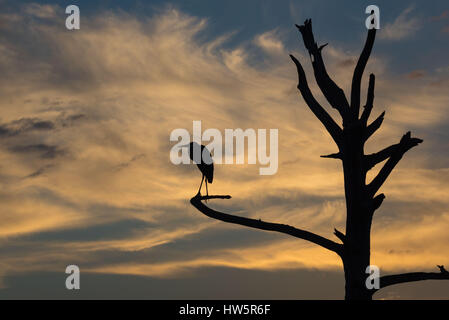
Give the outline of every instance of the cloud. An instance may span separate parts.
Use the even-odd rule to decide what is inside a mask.
[[[305,269],[340,270],[341,264],[337,256],[311,244],[281,235],[248,230],[209,219],[192,208],[187,200],[196,192],[201,176],[194,166],[175,166],[169,162],[170,132],[178,127],[191,130],[192,120],[202,120],[203,128],[256,128],[279,128],[279,170],[275,176],[259,176],[257,165],[216,166],[212,193],[233,195],[233,199],[226,202],[211,202],[211,206],[235,214],[294,225],[331,238],[334,226],[344,231],[345,204],[341,166],[336,160],[320,159],[319,155],[337,151],[330,138],[298,94],[296,70],[286,54],[281,54],[286,46],[277,32],[271,30],[255,35],[251,41],[230,47],[222,46],[227,36],[206,39],[202,37],[209,26],[206,20],[169,8],[148,19],[138,19],[125,13],[104,12],[85,21],[81,30],[71,34],[49,21],[36,21],[31,25],[23,25],[18,21],[1,27],[5,40],[1,46],[0,67],[6,76],[2,78],[0,141],[0,202],[0,247],[3,275],[13,272],[59,271],[69,263],[79,263],[88,272],[163,277],[175,277],[206,267],[268,270]],[[423,135],[429,149],[416,149],[407,154],[383,189],[387,196],[384,211],[375,218],[373,240],[375,262],[393,272],[403,266],[410,269],[449,262],[441,253],[447,245],[447,196],[447,159],[435,142],[437,129],[447,127],[449,94],[431,82],[449,79],[447,70],[427,75],[422,83],[391,74],[388,61],[373,55],[368,64],[362,87],[365,96],[368,73],[376,73],[375,113],[387,108],[387,117],[379,133],[367,146],[367,153],[398,142],[402,134],[410,128],[419,136]],[[329,73],[347,92],[359,52],[347,52],[337,43],[322,50]],[[314,82],[309,58],[300,48],[295,54],[304,64],[314,95],[337,120],[339,116],[330,108]],[[259,53],[271,53],[269,63],[251,59]],[[426,247],[416,241],[407,242],[412,231]],[[427,205],[423,208],[416,204],[417,200]]]
[[[393,41],[400,40],[407,38],[411,36],[423,26],[420,19],[416,17],[411,17],[410,14],[415,8],[411,6],[406,9],[395,19],[393,23],[388,23],[381,27],[379,34],[379,39],[389,40]]]
[[[58,148],[57,146],[44,144],[35,144],[33,145],[27,145],[15,146],[9,149],[11,150],[11,151],[19,153],[37,153],[42,158],[54,158],[59,155],[63,154],[63,151],[59,149]]]
[[[423,78],[426,74],[427,73],[423,70],[415,70],[405,75],[410,79],[416,79]]]
[[[302,19],[300,12],[299,5],[294,1],[289,1],[289,12],[291,17],[293,21],[301,21]],[[300,4],[303,5],[305,4]]]
[[[0,125],[0,137],[11,136],[19,135],[19,134],[34,130],[50,130],[54,128],[53,122],[49,121],[43,121],[38,119],[22,118],[23,119],[16,120],[6,124]]]
[[[34,16],[38,18],[45,19],[53,18],[57,15],[56,14],[58,7],[54,5],[45,4],[45,5],[40,4],[36,3],[30,3],[24,6],[24,12],[32,16]]]
[[[256,37],[255,41],[256,45],[260,46],[262,49],[270,53],[280,53],[284,52],[284,47],[282,43],[278,38],[276,34],[276,30],[272,30],[272,31],[267,32],[260,35]]]
[[[133,156],[128,162],[124,162],[118,165],[117,164],[116,170],[121,170],[128,167],[134,162],[141,159],[145,158],[146,155],[144,154],[140,154]]]
[[[34,178],[39,176],[43,174],[49,169],[53,167],[53,165],[49,164],[51,165],[46,165],[33,172],[25,177],[26,178]]]
[[[436,16],[433,16],[429,19],[432,21],[438,21],[447,19],[449,16],[449,10],[444,10],[440,15]]]

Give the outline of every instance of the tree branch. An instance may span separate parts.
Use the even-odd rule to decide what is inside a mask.
[[[393,275],[389,275],[380,277],[380,289],[393,285],[403,283],[419,281],[426,280],[449,280],[449,272],[445,271],[443,267],[441,272],[416,272],[399,274]]]
[[[388,147],[376,153],[371,154],[364,157],[364,167],[366,172],[373,168],[374,166],[383,161],[387,159],[399,148],[399,144],[395,144]]]
[[[230,199],[233,198],[229,195],[212,195],[202,196],[198,194],[197,196],[201,197],[201,200],[219,199]]]
[[[338,159],[342,159],[343,156],[342,155],[339,151],[338,153],[335,153],[326,155],[322,155],[319,157],[324,158]]]
[[[401,159],[404,154],[409,150],[418,144],[423,142],[423,140],[418,138],[411,138],[411,133],[407,132],[402,138],[399,144],[395,148],[391,148],[388,152],[390,152],[389,158],[385,164],[374,179],[370,182],[368,186],[368,191],[370,195],[374,195],[379,189],[386,180],[392,171]],[[387,152],[383,151],[385,153],[378,157],[380,160]]]
[[[322,50],[327,44],[318,47],[314,39],[314,36],[312,30],[312,24],[311,19],[307,19],[302,26],[296,25],[302,35],[303,41],[305,46],[308,51],[311,58],[315,76],[318,85],[326,98],[333,108],[337,109],[345,121],[345,116],[349,110],[349,104],[342,89],[338,87],[334,81],[328,76],[321,53]]]
[[[382,193],[373,198],[372,203],[373,212],[378,209],[381,205],[384,199],[385,199],[385,195]]]
[[[259,220],[237,216],[220,212],[212,209],[203,204],[202,200],[221,198],[227,199],[231,196],[202,196],[198,194],[190,200],[191,204],[197,209],[208,217],[230,223],[237,224],[257,229],[279,232],[312,242],[329,250],[341,255],[342,249],[342,245],[328,239],[305,230],[298,229],[288,225],[275,223],[266,222]]]
[[[326,111],[316,100],[312,94],[308,85],[305,73],[299,61],[292,55],[290,55],[291,59],[295,64],[297,68],[298,78],[298,83],[297,87],[306,103],[314,114],[320,120],[334,140],[338,146],[340,145],[341,139],[342,129],[338,126],[330,115]]]
[[[372,110],[373,109],[374,93],[375,82],[375,78],[374,74],[370,74],[369,81],[368,91],[367,96],[367,100],[362,113],[361,118],[360,118],[364,127],[366,127],[366,125]]]
[[[354,119],[358,119],[360,106],[360,95],[361,79],[373,47],[374,42],[376,33],[376,29],[372,27],[368,32],[367,38],[363,49],[356,66],[354,72],[352,81],[351,92],[351,108]]]
[[[338,237],[344,244],[346,241],[346,237],[343,233],[338,230],[339,229],[334,228],[334,233],[336,237]]]
[[[369,137],[373,135],[380,127],[383,122],[385,114],[385,111],[381,113],[378,118],[371,123],[371,124],[366,127],[364,139],[365,139],[365,141],[369,139]]]

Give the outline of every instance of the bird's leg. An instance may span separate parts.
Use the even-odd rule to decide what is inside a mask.
[[[208,197],[208,185],[207,178],[205,178],[204,182],[205,180],[206,190],[206,194]],[[206,198],[205,202],[207,203],[208,200]]]
[[[202,179],[202,180],[197,194],[200,195],[201,195],[201,188],[205,177],[203,174]]]

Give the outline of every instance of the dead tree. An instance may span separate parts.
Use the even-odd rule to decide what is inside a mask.
[[[191,199],[191,204],[206,216],[226,222],[269,231],[276,231],[309,241],[336,253],[342,259],[345,278],[345,299],[371,300],[373,295],[377,290],[395,284],[432,279],[449,279],[449,273],[440,265],[440,272],[418,272],[381,276],[379,289],[367,289],[365,282],[368,276],[366,269],[370,264],[370,236],[373,214],[381,205],[386,196],[382,193],[377,194],[380,188],[407,151],[421,143],[421,139],[411,137],[410,131],[406,133],[398,143],[372,154],[364,154],[364,143],[380,128],[386,112],[381,113],[373,122],[367,123],[373,108],[375,76],[370,74],[366,103],[360,116],[360,102],[361,80],[375,40],[376,29],[370,29],[362,52],[353,73],[350,103],[347,99],[344,92],[328,75],[322,56],[322,50],[326,45],[318,46],[314,39],[310,18],[302,26],[297,26],[302,36],[303,41],[311,59],[315,78],[320,89],[331,106],[337,110],[342,119],[342,127],[338,125],[325,109],[315,99],[308,85],[305,73],[300,62],[293,55],[289,55],[297,67],[299,82],[297,87],[309,108],[324,126],[338,147],[339,152],[321,157],[342,160],[347,215],[345,234],[335,228],[334,234],[341,242],[339,243],[316,234],[287,225],[262,221],[219,212],[206,206],[201,200],[214,199],[227,199],[231,196],[196,196]],[[375,178],[367,184],[366,177],[368,171],[385,160],[387,160]]]

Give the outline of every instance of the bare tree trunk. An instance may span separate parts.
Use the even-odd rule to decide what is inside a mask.
[[[367,275],[364,271],[364,266],[369,264],[360,257],[354,256],[349,256],[346,260],[345,258],[343,264],[345,276],[345,300],[372,300],[372,292],[365,287],[365,282]]]
[[[368,201],[365,189],[365,178],[366,174],[363,171],[363,143],[361,127],[355,126],[356,127],[346,128],[343,131],[344,138],[341,152],[342,156],[347,213],[346,228],[346,234],[343,253],[342,257],[345,275],[345,299],[371,299],[371,294],[367,289],[365,285],[365,281],[367,277],[366,269],[370,264],[370,231],[371,225],[369,209],[367,205]]]
[[[343,91],[328,75],[321,53],[326,44],[318,46],[314,39],[311,20],[306,20],[304,25],[297,26],[302,35],[304,44],[310,56],[316,81],[329,104],[338,111],[342,118],[343,126],[342,129],[313,96],[307,82],[306,76],[301,64],[294,56],[290,55],[297,68],[298,76],[298,88],[304,100],[310,109],[321,122],[338,147],[339,152],[320,157],[342,160],[347,214],[346,235],[336,229],[334,234],[341,240],[341,244],[308,231],[282,224],[268,222],[231,215],[214,210],[204,205],[202,200],[213,199],[229,199],[231,196],[203,196],[199,194],[191,199],[191,204],[204,214],[214,219],[258,229],[279,232],[312,242],[339,255],[343,263],[345,279],[345,300],[371,300],[374,293],[381,288],[400,283],[432,279],[449,280],[449,272],[441,265],[439,273],[416,272],[383,276],[379,278],[380,285],[379,289],[367,289],[366,280],[369,275],[365,272],[370,264],[370,242],[371,226],[374,213],[381,205],[385,197],[382,193],[376,195],[382,185],[407,151],[421,143],[421,139],[411,137],[410,131],[406,133],[399,142],[373,154],[364,155],[364,144],[380,128],[386,112],[381,113],[372,123],[367,124],[373,107],[375,79],[374,74],[370,75],[366,103],[360,117],[360,90],[362,76],[373,46],[376,32],[375,28],[369,30],[365,44],[354,71],[351,89],[351,100],[349,104]],[[366,183],[366,173],[377,164],[387,160],[372,182]]]

